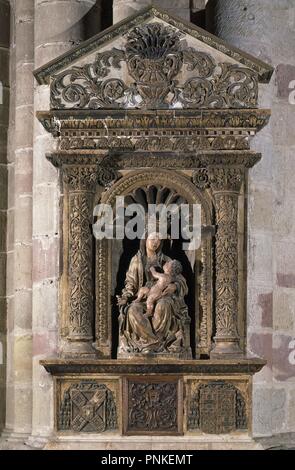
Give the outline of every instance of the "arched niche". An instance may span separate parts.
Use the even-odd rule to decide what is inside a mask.
[[[112,350],[112,356],[116,357],[117,333],[117,320],[118,312],[115,299],[123,285],[127,267],[138,246],[139,242],[129,243],[124,247],[124,241],[112,240],[96,240],[96,262],[95,289],[96,293],[95,320],[96,348],[100,351]],[[163,170],[148,169],[130,172],[120,179],[109,189],[103,193],[100,199],[101,203],[115,206],[117,197],[124,197],[127,202],[150,203],[163,203],[167,200],[177,202],[177,198],[181,198],[181,201],[190,205],[198,203],[201,207],[201,219],[203,227],[212,225],[212,203],[208,195],[200,190],[191,182],[189,177],[171,170]],[[191,343],[193,354],[198,357],[202,354],[210,355],[213,319],[212,310],[212,294],[213,284],[212,261],[212,239],[203,237],[199,250],[185,253],[181,247],[181,241],[174,241],[170,243],[170,247],[166,245],[166,255],[177,258],[182,262],[186,279],[190,288],[188,299],[189,313],[191,320]],[[157,193],[152,196],[149,192],[153,188],[158,188]],[[146,194],[145,201],[141,198]],[[161,195],[167,199],[161,199]]]

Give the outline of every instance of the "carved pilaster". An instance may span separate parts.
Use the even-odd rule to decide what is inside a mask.
[[[94,346],[99,356],[111,358],[112,346],[112,310],[110,288],[110,282],[112,277],[111,266],[111,259],[112,241],[104,239],[96,241],[96,307],[95,330],[95,341]]]
[[[217,230],[216,239],[216,335],[214,339],[215,345],[211,353],[211,357],[237,356],[242,354],[239,343],[240,340],[237,327],[238,317],[239,285],[238,287],[238,200],[244,174],[243,169],[236,167],[211,167],[209,170],[210,181],[215,201]]]
[[[93,293],[94,289],[92,268],[93,264],[93,243],[91,227],[93,208],[93,197],[97,182],[97,167],[92,165],[84,166],[66,166],[63,166],[63,177],[66,184],[68,201],[68,225],[69,229],[68,254],[68,292],[67,307],[68,315],[67,322],[68,329],[69,353],[72,355],[95,354],[92,345],[93,340],[94,304]]]

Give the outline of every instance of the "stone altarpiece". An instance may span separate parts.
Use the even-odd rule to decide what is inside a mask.
[[[261,155],[250,150],[250,140],[269,121],[270,111],[258,109],[258,85],[269,81],[272,73],[271,67],[228,45],[212,35],[157,8],[151,7],[107,30],[36,71],[37,82],[50,87],[50,111],[37,112],[38,119],[56,139],[56,150],[46,157],[60,170],[62,231],[60,297],[60,356],[43,361],[42,365],[55,377],[55,425],[57,434],[99,433],[180,435],[219,434],[251,431],[251,398],[252,376],[264,366],[264,359],[246,358],[246,306],[247,186],[248,171],[260,160]],[[120,257],[130,258],[130,251],[110,240],[95,241],[92,230],[94,207],[101,202],[115,206],[116,196],[124,196],[127,201],[159,203],[169,200],[200,204],[202,209],[202,246],[190,256],[191,275],[187,351],[193,351],[184,357],[130,354],[127,359],[117,353],[118,339],[118,312],[115,297],[120,270]]]

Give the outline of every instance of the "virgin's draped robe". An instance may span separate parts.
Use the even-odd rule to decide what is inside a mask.
[[[146,255],[140,250],[132,259],[126,275],[125,287],[122,293],[122,297],[128,299],[128,304],[120,308],[119,354],[133,353],[152,354],[163,353],[182,353],[184,346],[184,330],[183,325],[184,321],[188,319],[188,313],[184,298],[188,292],[186,281],[182,275],[178,276],[177,282],[175,282],[177,289],[173,295],[166,295],[156,302],[152,318],[145,317],[146,305],[145,301],[138,303],[133,302],[139,289],[144,286],[151,287],[156,281],[152,276],[150,272],[150,266],[162,269],[163,265],[171,259],[165,255],[160,251],[152,262],[146,257]]]

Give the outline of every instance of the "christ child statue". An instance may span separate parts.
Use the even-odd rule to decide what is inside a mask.
[[[157,272],[155,268],[151,266],[150,271],[154,279],[158,280],[151,288],[147,287],[143,287],[139,289],[135,302],[139,302],[146,298],[147,311],[146,314],[150,318],[153,314],[154,307],[156,302],[165,295],[165,289],[170,285],[176,282],[178,277],[182,271],[182,266],[180,262],[176,260],[170,260],[165,263],[163,267],[163,273]]]

